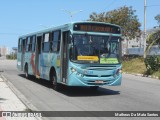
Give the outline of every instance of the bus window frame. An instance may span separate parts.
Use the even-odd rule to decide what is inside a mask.
[[[60,46],[62,35],[61,30],[55,30],[51,32],[51,41],[52,45],[51,43],[52,46],[51,47],[52,51],[50,52],[57,53],[60,51]],[[54,36],[55,32],[59,32],[58,39],[56,42],[54,38],[56,37],[54,37],[55,35]],[[54,44],[57,43],[56,48],[56,50],[54,50]]]
[[[43,53],[49,53],[50,51],[50,39],[51,37],[50,32],[45,32],[44,34],[43,32],[42,44],[42,48],[41,46],[42,52]],[[45,43],[48,43],[49,45],[49,47],[47,51],[44,50],[44,47]],[[46,42],[45,41],[45,35],[48,34],[49,34],[49,38],[48,42]]]
[[[119,63],[113,64],[103,64],[106,65],[111,65],[122,64],[122,41],[120,36],[111,36],[114,37],[119,37],[120,38],[119,41],[119,45],[118,46],[120,51],[118,52],[119,56]],[[82,64],[87,64],[85,63],[80,63],[76,61],[72,60],[74,59],[72,58],[74,53],[72,53],[73,48],[74,50],[74,42],[71,48],[72,50],[70,50],[70,54],[69,57],[70,61],[75,63]],[[72,34],[73,36],[72,37],[75,35],[86,35],[86,34],[80,34],[76,33],[77,34]],[[99,35],[99,33],[98,36],[106,36],[107,35]],[[101,63],[94,63],[98,65]],[[97,36],[97,35],[91,35],[94,36]],[[92,34],[87,34],[88,35],[90,35]],[[72,42],[74,39],[73,37]]]
[[[35,52],[36,40],[36,35],[33,35],[32,37],[32,41],[31,45],[32,43],[31,52]],[[34,38],[34,39],[33,40],[33,38]],[[34,42],[33,43],[33,41],[34,41]]]
[[[24,46],[26,46],[26,50],[25,51],[29,53],[29,52],[33,52],[31,53],[35,52],[36,39],[36,35],[31,35],[33,36],[28,36],[26,39],[26,43],[25,41],[26,45]],[[33,44],[33,37],[35,37],[35,43]],[[30,38],[29,44],[28,42],[28,38]],[[32,50],[33,45],[34,45],[34,50]],[[29,48],[27,48],[28,44],[29,46]]]
[[[28,52],[26,53],[30,52],[29,49],[30,41],[30,37],[29,35],[26,39],[25,44],[26,42],[25,46],[26,50],[25,48],[25,52]],[[28,43],[28,41],[29,41],[29,42]]]
[[[18,52],[22,52],[22,40],[24,39],[20,38],[19,37],[18,46]]]

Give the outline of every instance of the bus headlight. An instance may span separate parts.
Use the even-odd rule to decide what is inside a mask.
[[[71,71],[72,73],[77,71],[76,70],[76,69],[72,67],[71,66]]]
[[[122,69],[117,69],[116,74],[117,75],[121,74],[122,73]]]
[[[117,69],[114,75],[113,76],[115,79],[120,73],[121,75],[122,71],[121,69]]]

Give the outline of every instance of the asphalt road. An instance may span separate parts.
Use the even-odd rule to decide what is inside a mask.
[[[125,74],[124,73],[123,78],[122,85],[117,87],[109,86],[111,87],[106,86],[99,88],[98,91],[92,91],[88,88],[78,88],[80,87],[65,88],[59,92],[54,91],[51,87],[49,83],[44,80],[38,80],[33,77],[28,80],[24,78],[23,72],[19,72],[16,67],[16,61],[12,60],[0,60],[0,74],[2,74],[26,97],[28,101],[34,105],[38,110],[43,111],[160,111],[160,80],[156,80],[154,79]],[[125,119],[123,118],[114,118],[115,119]],[[97,118],[98,119],[107,119],[105,118]],[[152,119],[158,119],[157,117]],[[107,118],[108,119],[114,119],[112,118]],[[135,117],[131,119],[136,119]],[[91,118],[86,118],[89,119]]]

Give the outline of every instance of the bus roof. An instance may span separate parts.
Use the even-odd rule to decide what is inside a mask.
[[[40,30],[36,32],[29,33],[24,35],[22,35],[18,38],[22,38],[34,35],[39,35],[37,34],[45,33],[51,31],[57,30],[61,30],[65,28],[68,28],[75,24],[81,23],[85,23],[98,24],[111,25],[112,27],[112,25],[120,28],[121,30],[121,27],[117,25],[109,23],[102,22],[88,21],[80,21],[76,22],[72,22],[65,24],[57,26],[55,26],[41,30]]]

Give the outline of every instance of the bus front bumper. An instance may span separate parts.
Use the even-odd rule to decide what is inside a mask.
[[[67,85],[70,86],[117,86],[121,85],[122,75],[123,74],[120,74],[114,77],[113,76],[107,77],[89,77],[78,75],[74,73],[73,73],[71,74],[70,74],[68,78],[68,82]]]

